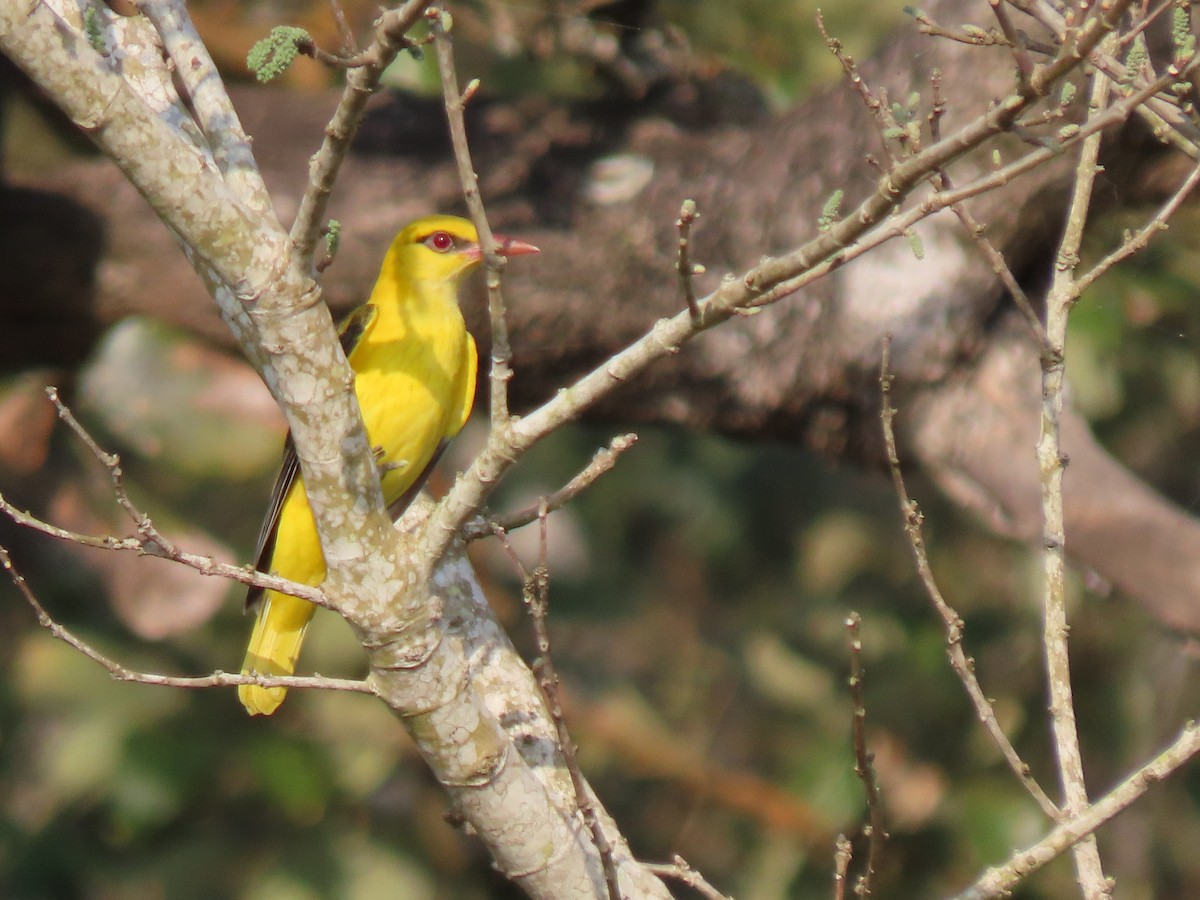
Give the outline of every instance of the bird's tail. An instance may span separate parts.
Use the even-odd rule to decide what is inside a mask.
[[[315,610],[313,604],[300,599],[268,591],[262,599],[241,674],[293,675],[306,630]],[[241,685],[238,689],[239,699],[250,715],[271,715],[281,704],[288,690],[283,687],[263,687],[256,685]]]

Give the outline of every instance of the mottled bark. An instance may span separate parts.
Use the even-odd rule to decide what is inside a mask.
[[[469,124],[493,224],[542,246],[540,264],[507,275],[516,409],[546,396],[682,307],[674,270],[675,220],[682,199],[695,198],[703,215],[693,234],[692,258],[708,267],[698,290],[815,234],[822,206],[835,189],[845,190],[844,210],[875,187],[878,174],[863,158],[883,155],[879,132],[853,89],[842,83],[778,117],[761,116],[738,83],[725,76],[713,82],[680,85],[641,104],[559,106],[541,99],[477,104]],[[786,302],[710,331],[606,401],[593,415],[622,421],[667,422],[744,437],[793,440],[871,467],[880,464],[877,373],[881,337],[892,332],[903,457],[921,462],[952,497],[1026,539],[1037,535],[1038,475],[1033,453],[1037,403],[1037,350],[1000,284],[955,218],[947,211],[919,225],[923,260],[901,239],[855,261]],[[1106,456],[1082,422],[1068,417],[1066,500],[1070,552],[1139,600],[1172,628],[1200,629],[1200,603],[1195,598],[1200,527]],[[380,97],[357,152],[345,167],[330,210],[345,226],[339,259],[324,275],[325,296],[338,311],[360,302],[374,277],[379,252],[399,223],[428,210],[461,208],[458,184],[444,141],[441,110],[430,102]],[[111,166],[86,162],[38,180],[36,188],[67,196],[104,221],[106,246],[92,293],[75,289],[85,327],[141,312],[170,320],[221,343],[230,340],[203,289],[156,219]],[[929,71],[940,68],[947,107],[944,135],[1012,88],[1012,58],[1007,50],[932,40],[907,27],[862,71],[894,99],[922,90],[927,112]],[[1050,263],[1046,256],[1061,225],[1071,158],[1065,155],[967,204],[1035,298]],[[281,218],[290,219],[333,99],[253,89],[235,96]],[[1152,199],[1165,155],[1133,124],[1107,142],[1104,177],[1129,202]],[[991,146],[950,168],[957,185],[994,166]],[[4,355],[26,366],[46,358],[34,337]],[[0,278],[22,270],[11,244],[0,241]],[[92,240],[78,240],[68,249],[79,254],[63,271],[77,271],[96,250]],[[469,304],[473,330],[487,342],[481,291]],[[1005,162],[1024,148],[1015,137],[998,145]],[[1147,554],[1113,550],[1154,547],[1153,565]],[[61,288],[38,304],[62,301]]]

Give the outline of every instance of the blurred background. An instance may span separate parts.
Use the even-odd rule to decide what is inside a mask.
[[[830,895],[834,836],[859,834],[865,794],[853,774],[847,615],[861,613],[868,730],[890,835],[881,857],[878,896],[921,897],[948,893],[1046,830],[1046,823],[983,734],[945,657],[942,628],[917,582],[896,499],[883,473],[841,469],[788,445],[744,444],[680,431],[645,429],[615,470],[550,521],[551,633],[582,767],[642,859],[664,860],[679,852],[725,892],[749,900]],[[445,798],[384,706],[362,696],[295,691],[273,719],[249,720],[231,690],[183,691],[123,684],[37,627],[32,612],[5,580],[0,600],[0,896],[15,898],[326,900],[516,897],[492,872],[479,846],[445,822]],[[107,450],[120,452],[131,496],[183,547],[231,561],[249,561],[283,440],[282,421],[253,372],[237,359],[154,321],[129,319],[112,328],[75,377],[70,403]],[[1200,311],[1194,301],[1200,264],[1197,214],[1187,211],[1149,251],[1101,282],[1074,314],[1069,366],[1073,394],[1109,449],[1188,511],[1200,509]],[[52,616],[132,669],[183,675],[238,669],[249,630],[240,591],[162,562],[83,549],[24,532],[0,520],[0,538]],[[1162,745],[1197,708],[1194,652],[1085,572],[1071,575],[1072,651],[1085,760],[1092,790],[1103,790]],[[967,619],[967,649],[1010,737],[1054,797],[1039,641],[1040,559],[961,516],[914,476],[909,487],[924,506],[932,565],[948,598]],[[776,109],[838,75],[807,2],[671,0],[656,5],[652,22],[704,65],[743,72]],[[42,387],[59,373],[29,369],[0,379],[0,490],[17,505],[39,496],[50,521],[79,531],[127,533],[104,469],[55,419]],[[494,91],[601,92],[589,66],[556,52],[555,36],[580,15],[574,3],[499,0],[456,8],[462,77],[483,77]],[[1200,775],[1179,775],[1102,831],[1102,851],[1126,898],[1200,896]],[[197,0],[190,8],[230,80],[246,80],[245,51],[275,23],[303,24],[329,49],[340,42],[325,2],[249,3]],[[492,508],[512,509],[562,485],[621,427],[575,426],[546,441],[504,484]],[[4,164],[14,181],[84,152],[19,103],[7,107]],[[533,647],[512,564],[492,541],[472,547],[495,609],[527,656]],[[318,614],[300,668],[333,676],[362,674],[361,651],[337,617]],[[825,10],[830,29],[861,57],[903,18],[862,1]],[[1048,899],[1072,894],[1071,863],[1056,861],[1016,895]],[[434,62],[403,57],[388,75],[394,85],[433,92]],[[472,458],[484,425],[472,423],[451,447],[434,490]],[[1094,227],[1097,254],[1145,213],[1124,209]],[[331,74],[301,59],[285,79],[295,91],[328,87]],[[616,3],[598,9],[618,39],[632,28]],[[361,37],[374,5],[348,0],[344,10]],[[528,566],[536,562],[536,537],[513,536]]]

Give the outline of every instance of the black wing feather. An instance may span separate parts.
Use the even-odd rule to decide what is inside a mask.
[[[348,358],[363,336],[373,324],[378,313],[377,307],[373,304],[367,303],[351,312],[339,325],[339,339],[344,353]]]
[[[279,520],[284,501],[299,471],[299,463],[290,432],[286,439],[282,464],[272,491],[267,515],[264,519],[256,547],[255,560],[255,568],[264,574],[269,573],[277,536]],[[248,590],[244,606],[248,610],[254,607],[262,597],[265,589],[252,585]]]

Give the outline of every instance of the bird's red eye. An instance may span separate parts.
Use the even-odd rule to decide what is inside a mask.
[[[438,231],[429,235],[424,241],[425,245],[440,253],[444,253],[452,249],[455,243],[453,236],[445,231]]]

